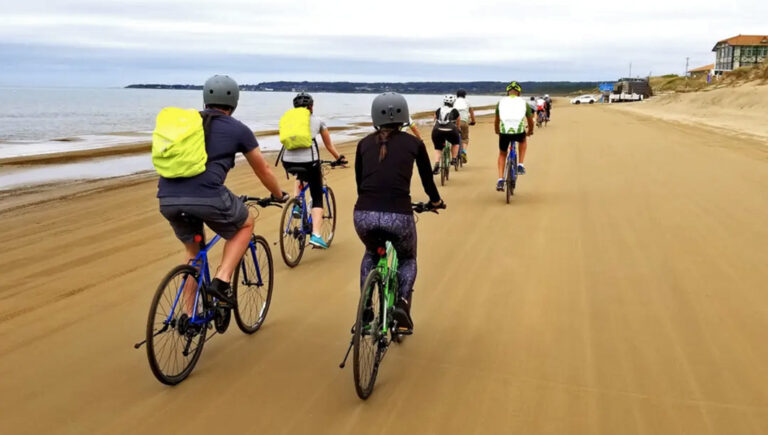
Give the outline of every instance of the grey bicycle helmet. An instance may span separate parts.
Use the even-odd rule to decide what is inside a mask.
[[[381,94],[374,98],[371,109],[372,122],[374,127],[378,128],[384,125],[395,124],[406,125],[410,123],[410,118],[408,106],[406,99],[401,94],[391,92]]]
[[[205,105],[213,104],[232,107],[233,113],[238,104],[239,96],[239,87],[235,80],[225,75],[214,75],[205,82],[203,89],[203,97]]]
[[[303,107],[307,107],[313,106],[314,101],[311,95],[305,92],[301,92],[294,97],[293,102],[294,108]]]

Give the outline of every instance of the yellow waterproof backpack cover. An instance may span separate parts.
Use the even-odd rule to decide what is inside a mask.
[[[168,107],[161,110],[156,119],[156,127],[153,133],[152,144],[152,162],[158,174],[165,178],[183,178],[195,176],[205,171],[207,156],[205,145],[205,133],[202,116],[197,110]]]
[[[288,150],[292,150],[306,148],[311,148],[313,140],[310,123],[311,113],[307,108],[299,107],[287,111],[280,119],[279,124],[279,139],[283,146]]]

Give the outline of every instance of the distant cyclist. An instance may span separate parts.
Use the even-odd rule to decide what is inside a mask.
[[[476,121],[475,119],[474,110],[466,99],[467,92],[463,89],[459,89],[456,94],[457,97],[453,107],[458,110],[461,118],[460,126],[461,142],[463,147],[463,151],[461,157],[466,164],[467,160],[467,152],[469,144],[469,126],[475,125]]]
[[[461,139],[459,128],[458,126],[461,120],[459,111],[453,107],[456,100],[456,98],[453,94],[444,96],[443,102],[443,106],[437,109],[434,116],[435,122],[431,137],[435,151],[435,162],[433,170],[433,174],[438,174],[440,170],[440,164],[441,154],[447,141],[451,146],[451,153],[452,159],[451,164],[456,164],[456,160]]]
[[[531,96],[527,103],[531,109],[532,113],[536,113],[537,108],[537,104],[536,99],[534,96]]]
[[[546,106],[546,101],[543,97],[539,97],[536,102],[537,106],[536,110],[536,114],[545,114]]]
[[[294,108],[304,107],[310,111],[310,133],[312,137],[312,144],[309,148],[293,149],[285,149],[282,157],[283,165],[287,172],[297,175],[298,179],[292,196],[297,197],[300,192],[300,183],[308,183],[312,203],[311,213],[313,227],[309,242],[313,246],[323,249],[328,249],[328,244],[322,239],[321,228],[323,220],[323,178],[319,150],[316,137],[320,135],[327,150],[339,164],[346,164],[344,156],[339,154],[332,142],[329,131],[324,123],[313,115],[314,100],[310,94],[302,92],[294,96],[293,103]],[[293,212],[295,217],[301,213],[297,205]]]
[[[228,76],[216,75],[206,81],[203,90],[204,114],[210,117],[205,143],[207,158],[204,172],[188,178],[160,178],[158,182],[159,211],[169,222],[177,237],[186,246],[185,262],[195,258],[199,251],[199,243],[194,239],[203,233],[203,223],[226,240],[220,265],[206,292],[232,307],[236,304],[230,286],[230,280],[235,267],[239,264],[251,238],[254,218],[240,199],[233,194],[224,184],[228,171],[234,167],[236,154],[242,153],[260,181],[271,192],[273,201],[284,202],[289,199],[288,194],[282,191],[275,176],[261,153],[253,132],[245,125],[231,116],[238,104],[239,90],[237,83]],[[191,285],[185,292],[185,307],[189,312],[194,303],[195,285]]]
[[[544,98],[545,102],[545,106],[546,118],[549,122],[551,118],[551,114],[552,100],[548,94],[545,94]]]
[[[412,290],[417,275],[417,243],[416,228],[411,203],[410,187],[415,162],[423,186],[432,205],[436,207],[444,206],[431,174],[429,154],[423,142],[401,131],[402,127],[409,123],[409,113],[406,99],[398,93],[385,93],[376,97],[372,104],[372,123],[377,130],[358,142],[355,161],[355,171],[358,197],[354,210],[354,225],[357,233],[366,248],[361,265],[360,286],[375,266],[378,258],[377,251],[384,241],[391,241],[397,253],[399,264],[398,272],[399,288],[394,314],[397,324],[412,330],[413,324],[410,313]],[[363,315],[369,323],[373,316],[372,311]]]
[[[502,98],[497,105],[494,125],[495,131],[499,136],[498,179],[496,186],[497,191],[504,191],[504,170],[509,146],[515,142],[519,144],[519,155],[518,172],[525,175],[524,161],[527,145],[527,137],[534,133],[533,115],[530,107],[525,100],[519,97],[522,92],[522,87],[514,80],[506,88],[507,96]],[[527,134],[526,131],[526,121],[527,123]]]

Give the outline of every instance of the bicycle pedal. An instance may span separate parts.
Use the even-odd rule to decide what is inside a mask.
[[[398,335],[402,336],[406,336],[414,334],[412,329],[399,329],[394,332]]]

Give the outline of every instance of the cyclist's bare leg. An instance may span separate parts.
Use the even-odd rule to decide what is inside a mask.
[[[248,217],[243,225],[230,240],[227,240],[224,246],[223,253],[220,265],[216,272],[215,277],[229,284],[235,268],[239,263],[247,248],[253,232],[254,218],[250,213]]]
[[[442,150],[437,150],[436,148],[435,153],[435,160],[434,162],[436,165],[439,164],[441,158],[442,152]]]
[[[451,154],[452,154],[452,158],[455,159],[457,158],[459,149],[459,145],[457,143],[456,145],[452,145]]]
[[[499,179],[503,179],[504,177],[504,168],[506,163],[507,155],[507,151],[501,151],[499,152],[498,161],[498,169]]]
[[[518,162],[519,164],[523,164],[527,147],[527,140],[524,140],[518,144],[518,154],[519,154],[518,158]]]
[[[321,228],[323,217],[323,207],[313,207],[311,210],[312,221],[313,231],[312,229],[313,234],[321,234]]]

